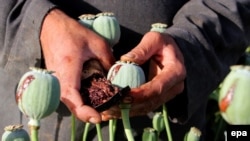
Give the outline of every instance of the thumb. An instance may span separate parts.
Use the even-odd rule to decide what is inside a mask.
[[[157,43],[157,34],[159,33],[150,32],[146,34],[145,35],[142,39],[140,43],[133,49],[129,52],[121,56],[120,60],[125,61],[130,61],[134,62],[138,64],[143,64],[145,62],[155,54],[156,54],[157,50],[158,50],[157,46],[158,45],[153,43]],[[156,34],[155,35],[151,35],[154,34]]]

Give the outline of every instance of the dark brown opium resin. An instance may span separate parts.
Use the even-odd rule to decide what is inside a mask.
[[[100,112],[105,110],[118,103],[130,90],[130,87],[120,88],[114,85],[108,80],[106,78],[104,75],[104,73],[102,72],[95,71],[90,75],[88,71],[91,70],[92,71],[94,66],[96,67],[96,62],[95,63],[95,65],[90,65],[89,64],[87,68],[85,64],[85,73],[87,70],[88,77],[83,77],[81,83],[81,94],[86,105],[89,105],[96,109],[96,110]],[[95,62],[87,62],[91,64],[93,64]],[[93,67],[90,69],[89,66]]]

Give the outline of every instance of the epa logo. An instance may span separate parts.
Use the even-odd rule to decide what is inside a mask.
[[[250,135],[248,135],[250,131],[250,125],[228,125],[224,133],[225,137],[225,141],[250,141]]]
[[[231,136],[238,138],[239,137],[243,136],[247,136],[247,131],[231,131]]]
[[[226,141],[228,140],[229,141],[233,140],[234,141],[236,140],[237,141],[237,139],[240,139],[247,138],[248,134],[247,135],[247,131],[230,131],[229,133],[226,131],[224,132],[225,138]]]

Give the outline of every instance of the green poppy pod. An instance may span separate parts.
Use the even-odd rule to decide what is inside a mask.
[[[144,72],[140,66],[135,63],[127,61],[118,61],[111,67],[108,73],[107,78],[109,80],[113,83],[112,84],[116,85],[119,87],[123,88],[127,86],[131,87],[129,88],[134,88],[138,87],[142,84],[145,83],[145,76]]]
[[[109,42],[110,46],[113,47],[114,45],[118,43],[121,35],[120,26],[118,22],[118,21],[114,15],[114,13],[110,12],[104,12],[97,14],[92,26],[93,30]]]
[[[51,74],[54,72],[48,70],[35,68],[31,68],[31,71],[26,72],[21,78],[17,87],[16,94],[16,100],[19,108],[21,112],[25,115],[30,118],[30,122],[32,122],[32,124],[37,124],[36,126],[40,127],[39,126],[39,120],[49,115],[56,110],[59,104],[60,100],[60,86],[59,81],[56,77]]]
[[[191,127],[189,131],[185,134],[184,139],[184,141],[199,141],[202,133],[199,129],[195,127]]]
[[[163,112],[156,112],[153,117],[152,122],[153,128],[158,132],[158,136],[159,136],[161,132],[165,129],[164,118],[163,114],[161,113]]]
[[[3,129],[5,130],[3,134],[2,135],[1,141],[30,141],[30,139],[29,135],[25,129],[24,131],[23,127],[22,129],[23,125],[10,125],[8,126],[7,126]]]
[[[250,66],[236,65],[231,67],[231,71],[230,72],[226,77],[223,82],[219,93],[219,106],[222,116],[229,124],[234,124],[232,125],[238,124],[242,125],[246,124],[250,124],[250,112],[249,114],[250,104],[249,100],[250,98],[250,86],[249,88],[250,80]]]
[[[149,127],[145,128],[144,128],[142,136],[142,141],[158,141],[158,137],[157,130],[153,128]]]

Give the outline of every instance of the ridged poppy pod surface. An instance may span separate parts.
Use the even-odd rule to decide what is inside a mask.
[[[165,128],[164,120],[164,116],[163,116],[162,112],[156,112],[153,117],[152,121],[152,125],[155,130],[157,131],[158,135],[160,135],[160,134]]]
[[[109,12],[103,12],[98,14],[97,14],[92,26],[94,31],[100,35],[109,42],[110,46],[112,47],[119,42],[120,37],[121,35],[120,26],[117,19],[116,18],[114,14],[115,13]]]
[[[110,69],[107,76],[107,79],[111,81],[112,83],[113,84],[118,86],[122,88],[129,86],[130,88],[134,88],[138,87],[144,83],[145,83],[145,76],[144,72],[141,67],[137,64],[129,61],[117,61]]]
[[[39,127],[39,120],[49,115],[56,110],[59,104],[60,100],[60,86],[59,81],[56,77],[52,75],[53,71],[49,71],[44,69],[36,68],[31,68],[31,71],[26,72],[21,78],[18,85],[16,92],[16,101],[21,112],[29,118],[30,118],[31,125],[32,124]]]
[[[250,97],[250,66],[236,65],[235,66],[231,66],[231,70],[222,83],[221,88],[219,94],[219,106],[222,116],[229,124],[236,125],[243,125],[250,124],[250,101],[249,103]]]

